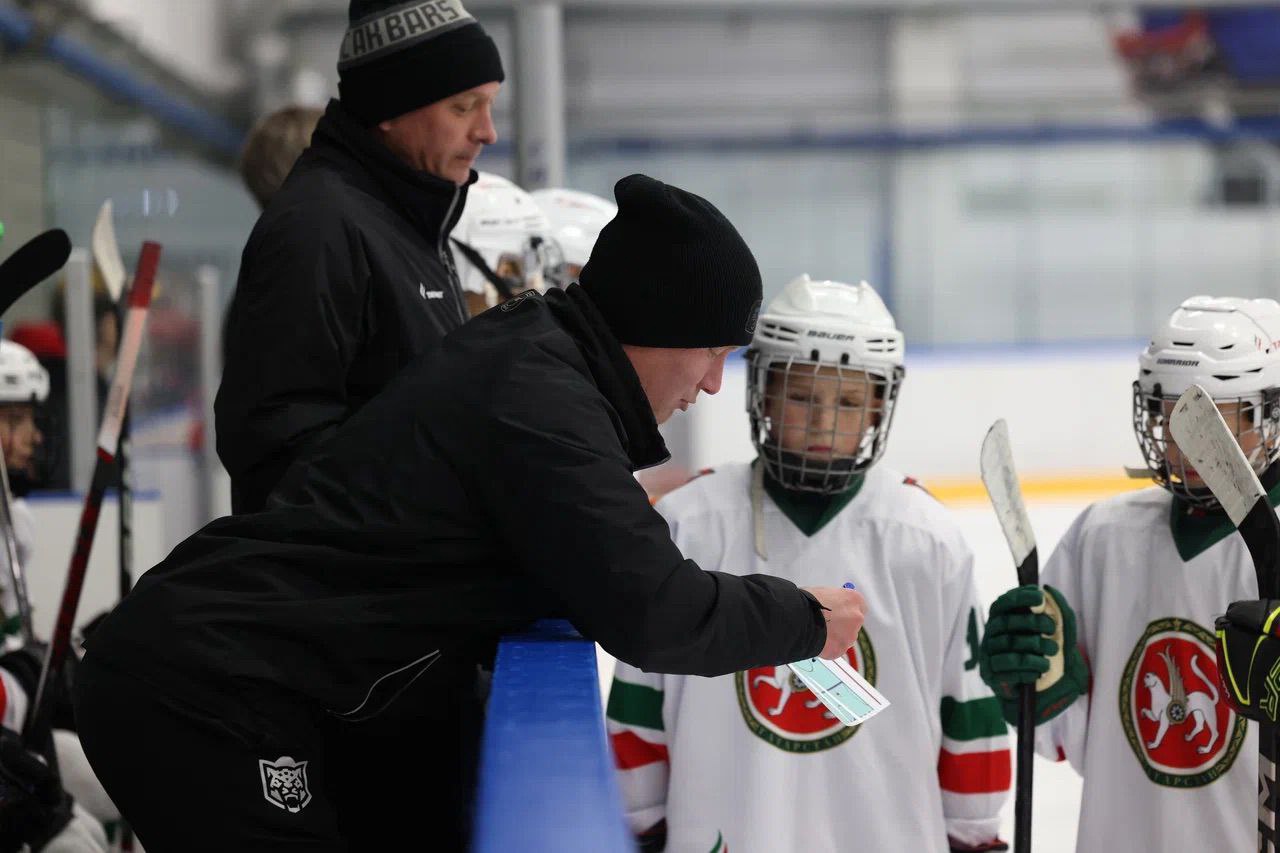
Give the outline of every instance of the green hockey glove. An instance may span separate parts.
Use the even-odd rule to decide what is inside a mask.
[[[1048,585],[1042,589],[1035,586],[1022,586],[1004,593],[992,604],[985,634],[979,649],[979,669],[981,676],[1000,700],[1005,718],[1011,725],[1017,722],[1019,687],[1034,683],[1037,696],[1035,721],[1038,725],[1058,715],[1088,689],[1088,668],[1077,645],[1075,613],[1060,592]]]

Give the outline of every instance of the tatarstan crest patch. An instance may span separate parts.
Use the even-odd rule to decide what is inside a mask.
[[[735,674],[734,681],[742,718],[751,732],[772,745],[787,752],[810,753],[830,749],[850,739],[861,727],[845,727],[812,693],[794,674],[786,664],[776,666],[760,667]],[[866,627],[859,633],[856,646],[847,653],[848,662],[875,686],[877,679],[875,652]]]
[[[1232,712],[1219,686],[1213,634],[1190,620],[1173,617],[1152,621],[1137,642],[1124,671],[1119,690],[1119,711],[1127,740],[1147,776],[1156,784],[1178,788],[1200,787],[1211,783],[1230,770],[1247,733],[1247,721]]]

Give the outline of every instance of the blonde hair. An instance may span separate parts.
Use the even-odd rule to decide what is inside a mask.
[[[301,153],[309,146],[312,134],[324,111],[318,108],[298,106],[289,106],[276,111],[259,120],[249,133],[238,164],[243,181],[260,206],[264,207],[278,190]]]

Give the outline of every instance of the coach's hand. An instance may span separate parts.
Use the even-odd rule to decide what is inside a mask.
[[[804,589],[816,598],[824,610],[823,614],[827,623],[827,637],[819,657],[829,660],[841,657],[853,646],[864,623],[866,604],[862,594],[854,589],[818,587]]]

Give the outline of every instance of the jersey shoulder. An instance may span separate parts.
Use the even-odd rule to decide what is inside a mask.
[[[948,509],[917,479],[881,463],[871,468],[867,475],[865,502],[860,507],[857,499],[850,506],[855,515],[911,528],[924,537],[935,539],[953,547],[969,550],[958,523]]]
[[[1083,570],[1086,564],[1100,570],[1094,563],[1105,553],[1116,553],[1114,547],[1120,547],[1123,553],[1141,553],[1155,546],[1155,537],[1167,531],[1172,495],[1158,487],[1151,487],[1098,500],[1088,506],[1074,518],[1043,565],[1044,571],[1054,582],[1063,583],[1061,575]],[[1085,559],[1085,553],[1093,554],[1092,558]]]
[[[1124,531],[1129,535],[1128,531],[1167,526],[1173,496],[1161,488],[1154,486],[1109,497],[1090,504],[1074,521],[1068,534],[1085,535],[1105,535],[1111,531]]]
[[[701,471],[685,483],[664,495],[654,506],[669,522],[682,523],[695,519],[750,511],[751,467],[749,463],[730,463]]]

